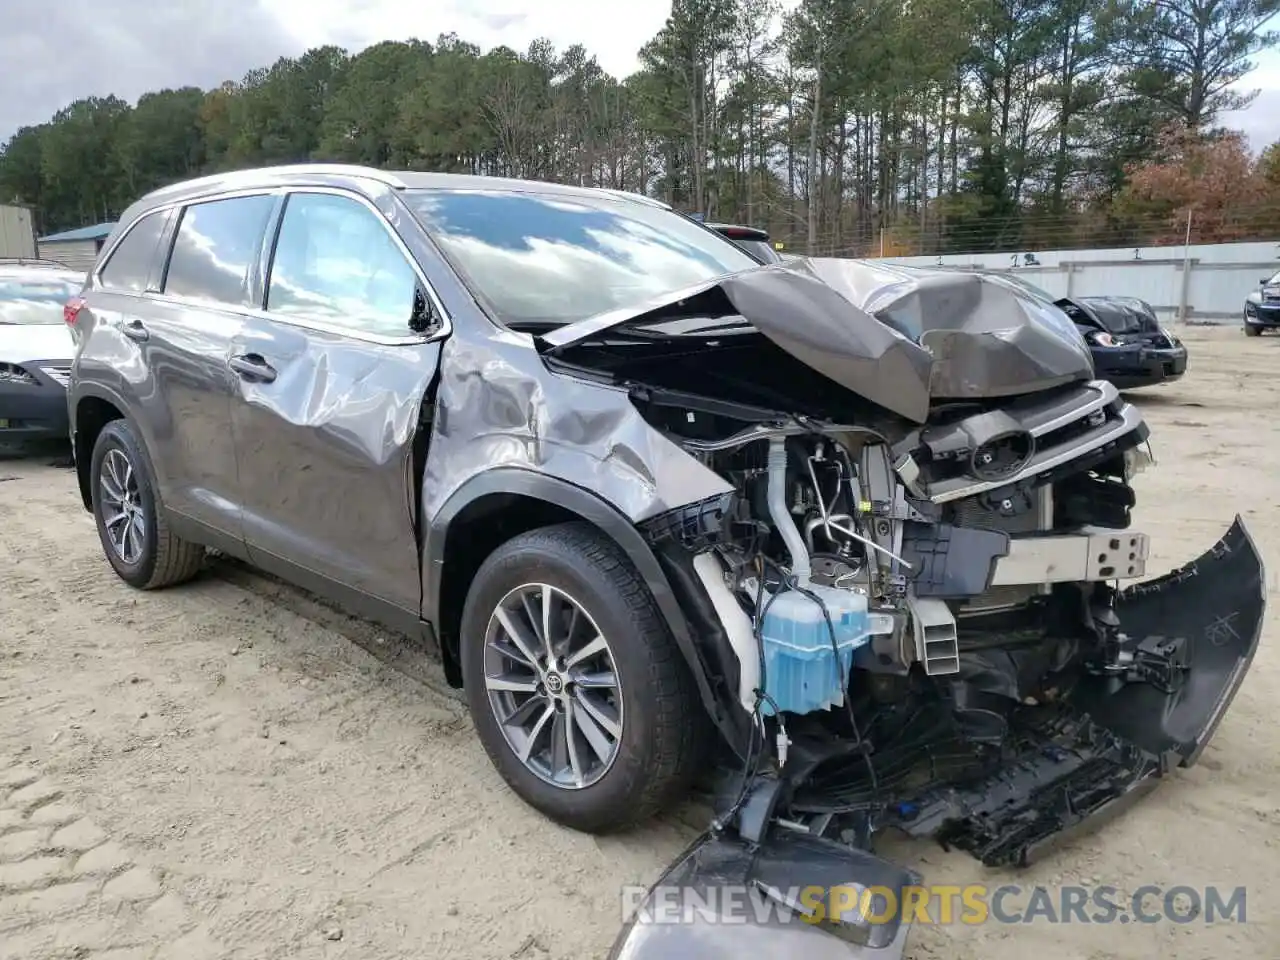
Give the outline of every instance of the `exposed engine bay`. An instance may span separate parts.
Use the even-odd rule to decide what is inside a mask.
[[[1145,429],[1109,384],[1093,382],[998,410],[948,409],[933,424],[895,438],[858,428],[751,425],[716,440],[682,438],[685,448],[734,485],[735,493],[659,518],[648,527],[655,542],[685,553],[735,656],[737,698],[758,736],[750,768],[767,761],[788,787],[791,814],[861,814],[861,829],[872,827],[866,816],[911,774],[911,754],[927,753],[937,781],[948,762],[959,777],[963,768],[1016,746],[1031,713],[1057,714],[1064,694],[1083,676],[1178,689],[1188,669],[1185,638],[1151,639],[1127,634],[1115,610],[1115,581],[1144,575],[1148,538],[1127,529],[1134,496],[1128,480],[1150,461]],[[802,781],[785,782],[793,762],[808,768]],[[1046,467],[1066,446],[1075,454],[1064,465]],[[1021,856],[1015,848],[983,859]],[[686,409],[683,423],[698,423],[698,414]],[[749,800],[734,797],[731,817]]]
[[[1131,478],[1152,463],[1145,424],[1108,383],[1093,382],[1000,410],[948,410],[933,424],[895,439],[860,429],[753,425],[716,440],[684,438],[684,447],[732,483],[736,492],[654,520],[647,528],[657,547],[687,563],[712,609],[736,657],[736,699],[752,720],[751,748],[721,801],[705,846],[677,865],[668,881],[705,884],[708,871],[721,879],[743,841],[758,854],[733,868],[756,877],[780,845],[826,842],[870,852],[877,833],[890,827],[967,851],[988,866],[1024,866],[1086,822],[1114,816],[1156,785],[1175,765],[1194,762],[1238,684],[1258,638],[1233,631],[1261,619],[1260,565],[1240,524],[1196,564],[1122,593],[1118,582],[1145,576],[1149,540],[1130,528]],[[905,933],[894,925],[846,930],[870,956],[900,957]],[[1190,578],[1217,603],[1202,604],[1177,590]],[[905,869],[890,877],[905,889],[919,880]],[[672,936],[652,929],[633,936]],[[661,939],[652,950],[676,949]]]
[[[1258,643],[1264,606],[1262,562],[1240,519],[1206,555],[1171,573],[1146,582],[1149,538],[1131,527],[1135,476],[1152,463],[1147,425],[1110,383],[1094,380],[1087,350],[1068,320],[995,280],[951,274],[918,282],[878,266],[806,260],[799,267],[761,268],[632,317],[605,317],[548,339],[555,361],[626,387],[645,420],[727,484],[727,492],[649,518],[640,525],[699,636],[699,660],[718,697],[723,737],[738,753],[710,831],[669,873],[666,883],[693,887],[752,880],[769,897],[768,871],[851,862],[849,852],[871,853],[877,833],[892,828],[968,851],[987,865],[1022,866],[1084,824],[1116,814],[1177,766],[1194,764],[1238,688]],[[900,957],[905,933],[898,923],[869,926],[857,919],[835,921],[840,938],[862,945],[858,956]],[[669,930],[631,928],[617,957],[665,956],[690,945]],[[910,872],[869,856],[859,867],[891,888],[916,882]],[[727,938],[708,953],[700,939],[691,957],[735,956]],[[788,939],[779,957],[808,947]]]

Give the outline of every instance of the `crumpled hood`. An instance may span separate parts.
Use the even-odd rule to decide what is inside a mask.
[[[36,360],[70,360],[74,354],[74,345],[70,332],[64,323],[52,324],[0,324],[0,361],[19,364]]]
[[[1093,366],[1086,344],[1065,314],[1013,285],[975,273],[896,268],[887,264],[835,258],[805,258],[736,273],[629,309],[621,309],[562,327],[540,338],[552,350],[572,346],[624,325],[663,333],[663,323],[673,317],[706,315],[699,296],[718,287],[735,313],[779,347],[834,382],[888,410],[919,423],[925,422],[932,400],[973,400],[1025,394],[1093,377]]]

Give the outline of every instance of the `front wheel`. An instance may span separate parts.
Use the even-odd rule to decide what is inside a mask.
[[[90,485],[93,514],[105,555],[119,577],[131,585],[143,589],[154,589],[188,580],[198,572],[205,556],[204,547],[181,540],[173,534],[158,507],[148,463],[132,427],[124,420],[116,420],[107,424],[96,439],[90,461]]]
[[[619,546],[587,523],[572,523],[529,531],[500,546],[478,570],[466,600],[461,629],[461,654],[464,684],[477,733],[500,774],[520,797],[553,820],[576,829],[595,833],[620,829],[644,819],[682,796],[692,778],[707,722],[697,702],[691,676],[649,590]]]
[[[1246,336],[1255,337],[1260,336],[1262,331],[1260,327],[1257,327],[1246,322],[1244,325],[1244,331]]]

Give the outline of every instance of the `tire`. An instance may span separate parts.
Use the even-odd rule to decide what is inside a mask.
[[[1251,325],[1246,322],[1244,325],[1245,336],[1254,337],[1260,336],[1262,332],[1261,328]]]
[[[108,422],[97,438],[90,459],[90,486],[93,514],[105,555],[118,576],[132,586],[142,589],[156,589],[190,580],[200,570],[205,554],[204,547],[180,539],[171,532],[167,522],[157,507],[154,482],[147,459],[133,429],[125,419]],[[131,495],[128,510],[136,520],[141,520],[141,532],[130,538],[129,548],[122,551],[112,537],[121,528],[117,523],[109,533],[105,514],[114,507],[107,486],[117,489],[122,479]],[[104,471],[109,482],[104,486]]]
[[[640,822],[686,795],[705,744],[708,721],[696,698],[693,679],[645,583],[617,544],[587,523],[570,523],[532,530],[505,543],[486,559],[474,578],[464,608],[461,629],[461,658],[464,686],[474,724],[491,761],[519,797],[557,823],[589,833],[606,833]],[[507,603],[507,622],[519,621],[525,646],[536,646],[542,638],[526,630],[537,619],[521,611],[539,611],[542,598],[556,597],[556,610],[579,607],[568,649],[579,651],[591,645],[590,636],[603,637],[606,650],[565,669],[557,690],[550,675],[526,667],[498,650],[517,652],[498,618],[499,606]],[[535,740],[531,764],[518,757],[514,729],[499,723],[497,712],[520,703],[531,729],[558,697],[559,703]],[[587,732],[598,717],[591,706],[621,727],[608,762]],[[492,691],[488,677],[519,676],[522,692]],[[610,664],[618,685],[611,691],[590,686],[607,677]],[[547,747],[555,739],[564,745],[557,765]],[[527,692],[529,680],[540,677],[542,694]],[[563,733],[567,727],[577,748],[571,753]],[[601,722],[595,732],[610,733]],[[530,651],[541,657],[546,648]]]

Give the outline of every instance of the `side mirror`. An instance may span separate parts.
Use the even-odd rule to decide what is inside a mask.
[[[434,332],[440,326],[440,319],[431,300],[419,285],[415,290],[411,315],[408,326],[414,333],[427,334]]]

